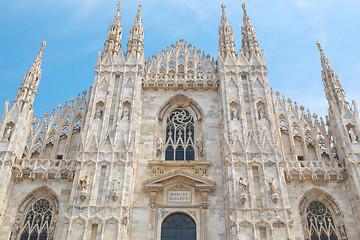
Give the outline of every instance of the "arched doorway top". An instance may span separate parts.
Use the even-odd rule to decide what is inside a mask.
[[[196,224],[192,217],[191,217],[187,214],[181,212],[177,212],[169,215],[163,220],[161,228],[161,240],[196,240]]]

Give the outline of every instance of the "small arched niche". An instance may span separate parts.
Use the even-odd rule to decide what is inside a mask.
[[[104,110],[104,105],[105,105],[103,101],[101,101],[101,100],[97,102],[95,112],[95,117],[93,118],[97,119],[101,119],[103,118]]]
[[[260,120],[267,119],[266,114],[265,106],[264,102],[260,100],[261,101],[258,101],[256,105],[257,111],[257,119]]]
[[[233,120],[239,120],[239,108],[238,103],[234,100],[233,99],[230,103],[230,119]]]

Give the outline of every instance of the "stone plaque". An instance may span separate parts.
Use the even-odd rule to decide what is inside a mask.
[[[191,192],[189,191],[168,191],[168,202],[190,202],[191,200]]]

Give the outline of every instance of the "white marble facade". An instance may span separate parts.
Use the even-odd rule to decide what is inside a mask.
[[[194,240],[247,239],[356,239],[360,239],[360,171],[360,129],[359,118],[355,102],[350,106],[345,97],[344,91],[336,74],[332,69],[319,43],[322,67],[322,79],[329,104],[329,117],[322,119],[269,88],[264,52],[259,50],[259,45],[244,4],[241,52],[236,52],[232,29],[228,22],[223,4],[219,38],[219,53],[216,60],[182,39],[145,61],[143,40],[144,36],[140,5],[124,52],[122,46],[122,33],[119,4],[113,23],[109,28],[103,51],[99,51],[92,89],[67,102],[42,118],[33,116],[33,104],[41,75],[42,53],[46,43],[42,44],[41,49],[32,66],[25,75],[14,102],[10,106],[7,100],[0,127],[0,239],[92,239],[143,239],[156,240],[165,239],[164,222],[175,214],[183,214],[193,222]]]

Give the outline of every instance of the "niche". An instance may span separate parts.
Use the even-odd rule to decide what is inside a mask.
[[[232,101],[230,104],[230,119],[233,120],[239,120],[239,110],[238,103],[236,101]]]
[[[125,101],[122,108],[122,112],[121,119],[124,120],[129,120],[130,116],[131,108],[131,103],[129,101]]]
[[[258,120],[266,119],[265,104],[261,101],[259,101],[256,106],[257,106],[257,112]]]
[[[9,141],[11,138],[15,125],[12,121],[11,121],[7,123],[4,131],[2,140],[5,141]]]
[[[96,105],[95,119],[101,119],[103,118],[104,108],[104,103],[101,101],[99,101]]]
[[[355,126],[349,123],[349,124],[346,125],[347,130],[349,138],[350,138],[351,143],[358,143],[358,140],[356,131]]]

